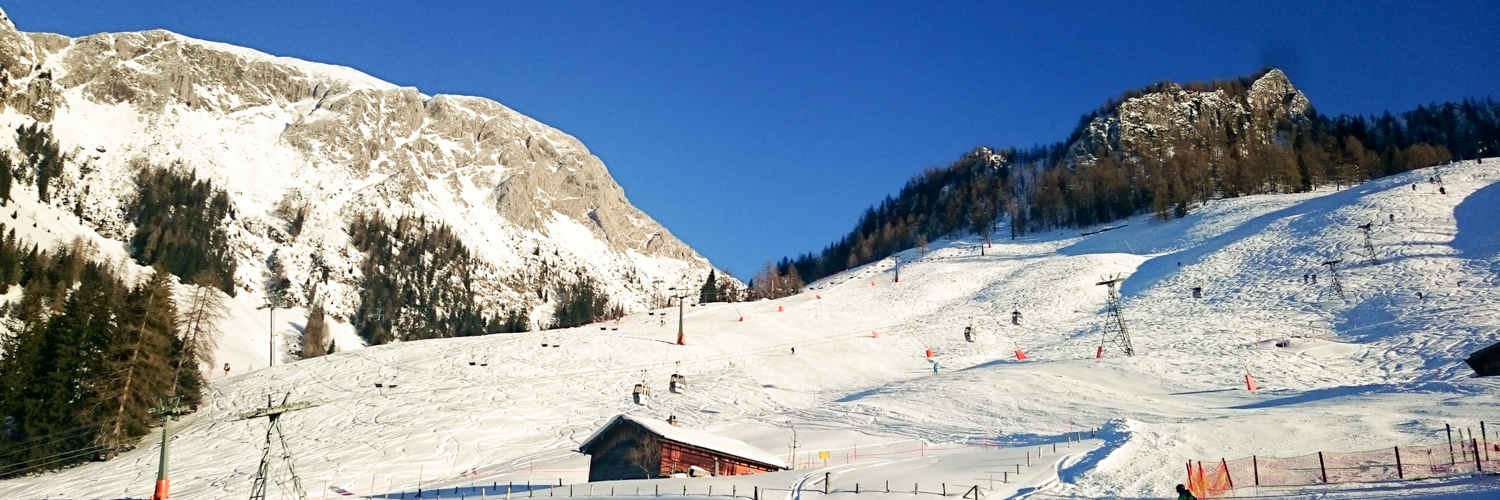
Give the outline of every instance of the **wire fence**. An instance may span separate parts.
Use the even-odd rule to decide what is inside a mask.
[[[1479,473],[1500,474],[1500,442],[1489,442],[1485,425],[1481,423],[1481,435],[1464,437],[1462,432],[1454,439],[1452,429],[1448,428],[1449,440],[1446,444],[1410,446],[1355,452],[1320,452],[1294,457],[1268,457],[1254,456],[1232,460],[1204,461],[1187,462],[1188,487],[1199,498],[1220,497],[1237,488],[1267,486],[1305,486],[1344,483],[1370,483],[1439,478]]]
[[[589,483],[561,485],[551,484],[530,484],[526,485],[494,483],[490,485],[450,486],[422,490],[377,494],[366,497],[387,500],[405,499],[510,500],[541,498],[580,498],[633,496],[640,497],[722,497],[755,500],[817,494],[907,494],[915,496],[935,496],[979,500],[988,492],[982,485],[974,484],[902,482],[854,483],[832,487],[828,476],[820,476],[806,483],[787,487],[771,487],[756,485],[741,486],[734,484],[705,485],[699,484],[664,484],[634,485],[618,484],[598,485]]]

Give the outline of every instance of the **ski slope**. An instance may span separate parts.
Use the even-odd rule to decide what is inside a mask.
[[[174,425],[172,483],[177,498],[238,498],[247,496],[266,435],[266,420],[238,420],[240,414],[284,400],[314,405],[282,417],[308,498],[349,494],[390,498],[487,496],[531,482],[536,495],[619,496],[748,496],[753,487],[777,499],[822,493],[826,477],[833,496],[858,497],[948,493],[955,497],[977,484],[989,497],[1167,497],[1182,479],[1184,461],[1377,449],[1442,442],[1445,422],[1461,428],[1500,420],[1500,381],[1474,378],[1461,359],[1500,338],[1500,162],[1490,160],[1433,167],[1338,190],[1217,200],[1169,223],[1138,216],[1099,234],[1059,231],[997,242],[982,254],[973,238],[937,242],[927,254],[905,251],[898,283],[891,258],[811,284],[805,293],[773,301],[688,307],[683,315],[688,346],[676,346],[677,310],[662,310],[571,330],[422,341],[355,349],[316,359],[214,377],[203,408]],[[753,476],[586,483],[588,459],[572,450],[598,427],[620,412],[660,420],[674,414],[684,425],[745,441],[800,465],[794,470]],[[2,498],[146,498],[151,494],[159,449],[154,436],[115,460],[0,483]],[[1236,490],[1237,494],[1334,498],[1386,496],[1494,498],[1500,485],[1484,477],[1325,488]],[[1121,292],[1135,357],[1110,347],[1096,360],[1106,294],[1096,281],[1123,275]],[[264,312],[250,310],[221,346],[248,364],[266,347]],[[630,402],[631,388],[644,382],[656,391],[645,407]],[[1363,223],[1371,223],[1378,265],[1364,255]],[[1343,298],[1332,290],[1329,260],[1339,260]],[[672,372],[688,378],[685,394],[665,390]],[[1245,373],[1253,374],[1261,390],[1245,391]],[[979,332],[976,343],[963,340],[965,325]],[[1011,310],[1024,313],[1019,326],[1009,323]],[[1427,179],[1441,174],[1446,195]]]

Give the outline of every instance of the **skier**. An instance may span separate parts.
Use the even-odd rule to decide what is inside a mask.
[[[934,374],[937,374],[939,370],[939,363],[935,361],[934,360],[933,366],[933,370]]]
[[[795,355],[796,351],[794,346],[790,348],[791,354]]]
[[[223,365],[224,375],[226,378],[229,374],[231,369],[230,364],[227,362]]]
[[[1178,484],[1176,488],[1178,495],[1178,500],[1198,500],[1183,484]]]
[[[1445,195],[1446,193],[1445,187],[1440,186],[1439,189],[1439,193]]]
[[[1390,222],[1394,222],[1394,214],[1389,214],[1389,218]]]

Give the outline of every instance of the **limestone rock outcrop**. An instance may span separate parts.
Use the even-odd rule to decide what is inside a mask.
[[[229,221],[241,263],[237,285],[254,291],[272,253],[293,272],[313,264],[353,270],[359,254],[347,246],[346,223],[354,213],[414,214],[450,225],[487,264],[486,305],[523,308],[542,316],[548,306],[537,291],[555,282],[587,277],[598,282],[627,310],[653,306],[664,287],[699,282],[712,270],[710,263],[629,202],[602,162],[577,139],[487,98],[423,94],[414,88],[395,86],[348,68],[268,55],[241,47],[195,39],[162,30],[72,37],[20,31],[0,12],[0,121],[11,128],[34,121],[51,126],[74,160],[64,171],[65,188],[55,203],[78,204],[77,212],[103,234],[121,236],[128,230],[118,216],[122,200],[130,197],[134,169],[147,163],[189,170],[227,190],[241,216]],[[320,291],[332,314],[351,310],[359,277],[348,271]],[[291,204],[307,207],[309,229],[291,235],[276,208]]]

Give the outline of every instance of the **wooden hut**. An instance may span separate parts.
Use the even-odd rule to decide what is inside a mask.
[[[1493,376],[1500,376],[1500,342],[1486,347],[1472,353],[1465,361],[1476,373],[1478,377]]]
[[[692,429],[678,427],[663,421],[623,415],[615,417],[588,437],[579,447],[580,452],[590,455],[589,481],[663,478],[679,475],[740,475],[783,470],[788,467],[778,457],[740,441]]]

